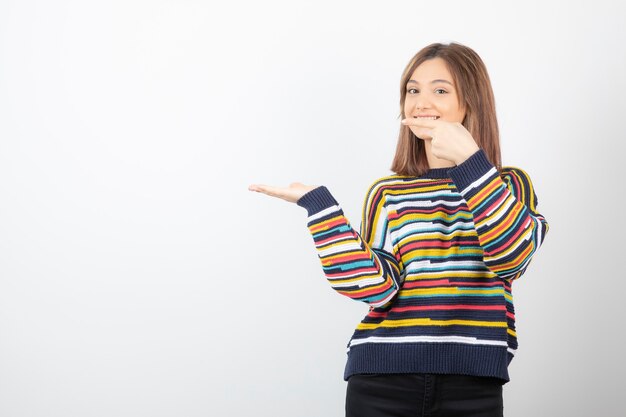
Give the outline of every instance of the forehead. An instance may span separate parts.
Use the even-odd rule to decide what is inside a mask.
[[[423,62],[415,69],[411,75],[410,80],[420,84],[432,82],[434,80],[446,80],[453,84],[453,78],[444,60],[440,58],[433,58]]]

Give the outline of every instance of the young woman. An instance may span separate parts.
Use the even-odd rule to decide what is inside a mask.
[[[473,50],[457,43],[435,44],[425,47],[410,60],[401,78],[400,105],[403,118],[391,175],[374,181],[365,199],[360,233],[355,232],[328,188],[294,183],[285,188],[251,184],[249,189],[296,203],[308,210],[308,225],[329,284],[340,293],[370,305],[370,311],[357,327],[348,346],[346,416],[503,416],[502,385],[509,380],[507,368],[517,349],[512,283],[524,273],[544,238],[549,224],[536,210],[537,200],[529,175],[520,168],[501,166],[498,129],[493,93],[485,65]]]

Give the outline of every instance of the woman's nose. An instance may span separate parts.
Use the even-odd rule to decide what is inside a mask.
[[[431,104],[427,97],[424,95],[420,95],[416,98],[415,102],[415,106],[417,110],[423,109],[425,108],[429,108]]]

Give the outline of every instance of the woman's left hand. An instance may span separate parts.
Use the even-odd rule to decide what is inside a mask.
[[[467,129],[460,122],[450,122],[442,120],[436,120],[412,118],[402,119],[402,124],[411,127],[413,132],[421,139],[431,141],[431,150],[433,155],[439,158],[451,161],[459,165],[479,150],[479,147],[474,139]]]

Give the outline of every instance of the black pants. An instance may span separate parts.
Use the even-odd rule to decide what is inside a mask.
[[[346,400],[346,417],[453,417],[457,416],[470,417],[503,417],[502,380],[495,378],[458,375],[423,374],[351,375],[348,381]]]

